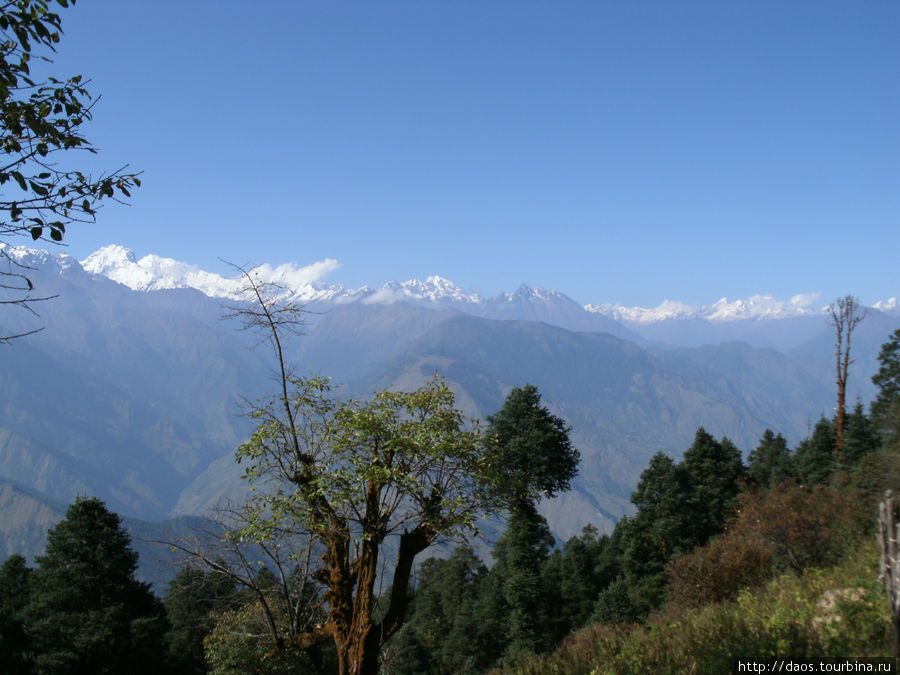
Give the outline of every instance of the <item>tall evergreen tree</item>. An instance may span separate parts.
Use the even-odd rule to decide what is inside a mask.
[[[620,521],[616,529],[621,529],[622,545],[622,571],[637,614],[645,615],[662,603],[665,597],[666,565],[671,557],[688,549],[690,545],[689,481],[687,474],[669,457],[658,451],[652,458],[640,477],[636,490],[632,493],[631,500],[638,510],[634,516]],[[616,602],[622,601],[620,592]]]
[[[794,453],[793,458],[796,469],[801,482],[808,485],[821,484],[827,482],[836,467],[836,433],[834,424],[823,416],[816,424],[810,436],[799,443]]]
[[[576,473],[580,455],[571,443],[567,424],[541,404],[541,397],[536,387],[528,385],[511,390],[501,410],[488,418],[487,440],[490,445],[491,469],[500,495],[509,505],[509,518],[505,536],[506,570],[503,593],[510,608],[507,655],[511,657],[549,647],[545,632],[541,631],[541,613],[548,604],[541,577],[541,568],[548,555],[553,542],[546,520],[537,512],[536,503],[542,497],[551,497],[568,489]]]
[[[889,445],[900,446],[900,329],[896,329],[886,343],[882,345],[878,358],[880,365],[879,370],[872,378],[872,382],[877,386],[879,391],[871,407],[871,413],[876,425]]]
[[[124,530],[117,515],[107,510],[103,502],[95,498],[78,498],[69,508],[64,519],[48,532],[46,554],[38,558],[30,600],[26,610],[26,632],[32,642],[35,670],[39,673],[156,673],[163,671],[163,635],[166,624],[162,605],[151,592],[148,585],[136,580],[137,555],[130,547],[130,537]]]
[[[766,429],[758,446],[750,454],[748,458],[747,476],[750,483],[760,488],[768,489],[794,477],[795,472],[792,462],[790,451],[784,438],[780,433],[774,434],[770,429]]]
[[[881,446],[881,440],[874,422],[865,412],[861,401],[857,401],[853,411],[846,416],[845,423],[844,448],[840,458],[841,462],[841,468],[848,471],[854,471],[858,469],[862,461],[866,456],[878,451]]]
[[[731,441],[723,437],[721,441],[717,441],[701,427],[697,430],[693,444],[685,453],[680,467],[688,475],[691,507],[690,529],[688,549],[706,542],[711,537],[723,531],[725,522],[731,517],[733,507],[741,486],[740,481],[746,478],[746,470],[739,450]]]

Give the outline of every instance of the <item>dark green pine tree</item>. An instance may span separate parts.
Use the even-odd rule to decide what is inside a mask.
[[[741,483],[746,477],[746,470],[739,449],[726,438],[717,441],[701,427],[696,431],[694,443],[684,454],[680,467],[687,475],[689,483],[691,513],[688,540],[682,547],[682,552],[686,552],[696,546],[704,544],[713,536],[722,532],[726,521],[731,517],[736,498],[741,488]]]
[[[872,419],[865,413],[862,403],[858,400],[852,412],[847,415],[845,421],[844,444],[840,459],[842,469],[851,472],[858,470],[863,460],[866,456],[876,452],[881,448],[882,440]]]
[[[545,518],[538,513],[534,503],[526,501],[516,506],[510,515],[505,536],[507,541],[506,556],[506,576],[504,582],[504,593],[510,608],[508,633],[509,641],[505,655],[514,658],[531,652],[540,653],[552,647],[552,637],[546,629],[548,610],[557,608],[551,598],[551,588],[545,586],[542,568],[554,543],[554,539]]]
[[[571,537],[561,550],[554,551],[544,566],[545,587],[557,589],[552,600],[555,609],[548,618],[545,628],[553,635],[553,642],[557,642],[574,630],[586,624],[592,614],[597,596],[613,578],[601,574],[600,561],[610,540],[609,536],[599,537],[596,527],[586,526],[579,537]]]
[[[170,628],[165,637],[168,649],[170,668],[180,673],[206,673],[203,640],[214,627],[214,618],[211,612],[227,608],[235,598],[236,590],[233,580],[222,574],[184,567],[170,583],[163,600]]]
[[[429,559],[423,562],[417,573],[417,584],[408,619],[399,633],[391,640],[392,660],[390,672],[415,674],[429,672],[455,673],[482,672],[479,664],[483,660],[478,652],[478,640],[474,639],[480,620],[475,611],[481,583],[489,572],[468,544],[456,548],[448,559]]]
[[[633,517],[622,521],[622,570],[636,616],[645,616],[664,602],[667,582],[666,567],[672,558],[690,551],[723,531],[725,522],[729,519],[746,472],[740,452],[727,438],[717,441],[701,427],[696,433],[694,442],[677,465],[667,456],[657,453],[651,460],[631,498],[638,511]],[[621,588],[617,588],[616,603],[622,604]]]
[[[509,517],[505,536],[505,576],[503,584],[504,595],[510,609],[506,655],[513,658],[525,653],[544,650],[551,645],[547,631],[541,630],[542,620],[550,599],[540,573],[553,542],[546,520],[537,512],[536,503],[542,497],[551,497],[568,489],[577,471],[580,455],[571,443],[567,424],[541,404],[541,397],[536,387],[528,385],[511,390],[501,410],[488,418],[489,425],[486,436],[490,445],[490,468],[498,494],[509,506]]]
[[[673,556],[689,550],[692,539],[690,535],[691,525],[689,482],[686,472],[669,457],[658,451],[641,475],[636,489],[630,499],[637,509],[633,517],[621,519],[616,528],[622,543],[621,564],[624,582],[627,587],[633,606],[632,615],[645,616],[664,602],[667,579],[665,566]],[[621,604],[620,592],[615,600]]]
[[[26,611],[26,632],[31,640],[36,673],[59,673],[157,673],[165,671],[163,639],[166,623],[162,604],[151,592],[148,585],[134,579],[138,556],[130,547],[130,537],[122,528],[119,517],[107,510],[103,502],[95,498],[78,498],[69,508],[64,519],[48,532],[46,553],[37,559],[38,566],[33,575],[32,593]]]
[[[28,656],[29,646],[24,630],[23,610],[28,603],[30,595],[30,578],[33,571],[27,567],[25,558],[17,553],[8,558],[0,568],[0,673],[28,673],[32,671]]]
[[[900,448],[900,329],[896,329],[890,338],[881,348],[878,359],[880,364],[879,371],[872,377],[872,381],[878,388],[878,393],[871,406],[872,418],[887,444]]]
[[[835,452],[836,448],[836,432],[834,423],[823,416],[816,424],[811,435],[801,441],[794,452],[793,459],[799,480],[805,485],[823,484],[827,482],[836,468]]]
[[[771,430],[766,429],[758,446],[749,454],[748,461],[747,476],[750,483],[758,488],[767,489],[771,488],[795,477],[795,472],[790,451],[784,438],[780,433],[774,434]]]

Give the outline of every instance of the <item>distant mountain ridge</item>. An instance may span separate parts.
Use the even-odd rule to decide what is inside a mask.
[[[774,320],[825,315],[826,305],[815,305],[819,297],[816,293],[798,294],[785,302],[770,295],[754,295],[747,299],[730,300],[723,298],[710,305],[692,305],[667,299],[655,308],[629,307],[615,302],[581,305],[559,291],[522,285],[515,291],[502,293],[493,298],[486,298],[476,292],[468,293],[453,282],[438,276],[429,276],[425,280],[389,281],[376,290],[367,286],[351,290],[339,284],[326,284],[315,280],[323,273],[337,268],[336,260],[327,259],[308,267],[262,265],[257,269],[261,279],[285,286],[294,298],[306,302],[347,302],[358,301],[385,304],[398,301],[405,301],[440,307],[451,307],[470,314],[485,316],[502,311],[503,306],[520,306],[524,303],[555,305],[569,304],[591,314],[603,316],[628,325],[644,325],[673,320],[702,320],[715,323],[750,320]],[[243,285],[238,278],[226,278],[176,260],[150,255],[137,259],[133,251],[118,245],[111,245],[100,249],[80,262],[86,271],[103,275],[136,290],[154,290],[185,287],[195,288],[211,297],[237,298]],[[873,304],[874,309],[900,317],[900,303],[893,297]]]

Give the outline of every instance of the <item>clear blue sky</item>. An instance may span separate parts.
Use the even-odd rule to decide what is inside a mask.
[[[343,265],[326,280],[355,287],[436,274],[489,295],[525,284],[559,289],[582,303],[611,301],[652,306],[666,298],[699,304],[767,292],[785,300],[795,293],[822,292],[823,303],[851,291],[868,304],[900,293],[900,2],[889,1],[531,2],[233,2],[222,0],[83,0],[62,13],[65,35],[56,58],[57,75],[81,73],[94,79],[90,90],[103,95],[86,135],[101,149],[101,165],[110,169],[127,162],[146,173],[130,208],[105,208],[97,226],[71,228],[68,252],[80,258],[110,242],[223,271],[219,257],[243,263],[337,260]]]

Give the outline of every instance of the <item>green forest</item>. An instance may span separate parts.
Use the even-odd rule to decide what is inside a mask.
[[[252,488],[250,500],[219,512],[214,536],[166,543],[185,553],[185,565],[159,598],[135,578],[137,558],[118,517],[95,498],[79,498],[48,535],[46,552],[30,565],[16,554],[0,567],[0,670],[25,673],[179,672],[202,673],[729,672],[737,658],[892,656],[891,611],[878,575],[877,504],[886,490],[900,488],[900,330],[881,349],[876,401],[817,423],[793,450],[781,435],[768,429],[746,458],[726,437],[718,440],[701,428],[679,461],[659,453],[652,458],[632,495],[634,510],[606,535],[591,527],[559,546],[536,505],[567,489],[578,468],[579,453],[569,442],[567,424],[544,406],[537,388],[527,385],[510,392],[502,409],[481,424],[462,418],[446,385],[438,378],[412,393],[385,391],[366,402],[341,401],[325,380],[284,377],[285,391],[255,410],[260,427],[238,453]],[[499,517],[505,527],[485,562],[469,542],[484,515]],[[275,341],[288,327],[291,314],[275,315],[264,311],[245,317]],[[439,540],[459,542],[443,558],[424,552]]]

